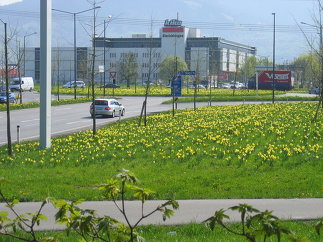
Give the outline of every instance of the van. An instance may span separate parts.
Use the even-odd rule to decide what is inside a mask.
[[[32,91],[34,88],[34,82],[32,77],[21,77],[19,81],[19,77],[17,77],[12,79],[12,84],[10,86],[10,90],[13,91],[19,91],[21,86],[21,91]],[[20,85],[20,81],[21,79],[21,83]]]

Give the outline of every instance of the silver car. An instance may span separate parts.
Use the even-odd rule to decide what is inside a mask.
[[[73,82],[75,81],[72,81],[68,82],[61,87],[64,88],[75,88],[73,87],[78,88],[85,88],[86,85],[85,84],[83,81],[79,81]]]
[[[124,116],[125,112],[125,110],[124,106],[114,99],[95,99],[94,103],[95,105],[95,115],[99,115],[111,117],[120,116]],[[90,107],[90,113],[93,118],[94,115],[94,111],[93,102]]]

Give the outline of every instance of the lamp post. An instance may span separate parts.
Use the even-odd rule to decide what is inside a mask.
[[[275,19],[276,13],[272,13],[272,14],[274,17],[273,35],[273,68],[272,85],[272,102],[274,105],[275,91],[275,21],[276,21]]]
[[[77,12],[71,12],[62,10],[54,9],[51,10],[55,11],[65,13],[73,15],[74,34],[74,99],[76,99],[76,88],[77,70],[77,58],[76,41],[76,15],[79,14],[89,11],[93,10],[94,9],[101,8],[100,6],[96,6],[96,7],[89,9]]]
[[[104,78],[103,83],[104,81],[103,88],[103,93],[104,97],[106,95],[105,91],[106,79],[106,24],[107,22],[105,18],[104,23],[104,39],[103,43],[104,47],[103,45],[104,51],[103,50],[104,54],[104,70],[103,77],[104,75],[103,80]],[[108,17],[108,20],[110,20],[112,16],[110,14]]]
[[[8,155],[11,156],[12,154],[11,135],[10,116],[9,93],[9,89],[8,70],[8,48],[7,29],[7,23],[3,22],[4,21],[0,19],[0,20],[4,25],[5,35],[4,39],[5,49],[5,67],[6,91],[6,103],[7,121],[7,133],[8,151]]]
[[[23,62],[23,74],[25,75],[23,75],[25,78],[26,74],[26,68],[25,70],[26,66],[25,68],[26,58],[25,59],[26,50],[25,52],[26,48],[26,37],[28,37],[32,35],[37,34],[37,32],[33,32],[33,33],[28,34],[24,36],[23,49],[23,57],[24,55]],[[20,85],[19,91],[20,95],[19,93],[20,97],[20,104],[22,104],[22,97],[21,78],[19,81]],[[21,76],[20,74],[19,72],[19,76]]]
[[[33,33],[28,34],[24,36],[23,48],[24,52],[24,64],[23,68],[24,72],[23,72],[25,77],[26,73],[25,64],[26,61],[25,56],[26,52],[25,54],[26,50],[25,52],[26,46],[26,37],[28,37],[32,35],[37,34],[37,32],[33,32]]]

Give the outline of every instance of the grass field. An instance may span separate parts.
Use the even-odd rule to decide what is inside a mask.
[[[38,201],[48,196],[70,200],[81,198],[88,200],[101,200],[101,194],[94,187],[112,176],[119,168],[125,168],[134,172],[141,181],[141,186],[149,187],[157,191],[153,199],[228,198],[290,198],[323,197],[323,164],[322,160],[323,148],[322,138],[323,134],[323,119],[321,111],[317,122],[310,123],[316,108],[316,104],[302,103],[286,103],[282,104],[242,105],[200,108],[196,111],[190,110],[177,111],[175,118],[169,113],[163,113],[147,117],[148,127],[138,127],[136,119],[125,120],[98,130],[97,136],[93,137],[91,131],[81,132],[73,135],[52,139],[52,148],[40,151],[38,142],[29,142],[13,145],[14,157],[7,157],[5,147],[0,147],[0,175],[11,181],[10,185],[5,188],[5,194],[10,198],[16,198],[22,201]]]
[[[212,231],[204,225],[194,224],[187,224],[189,225],[177,226],[142,226],[138,228],[139,234],[147,240],[145,241],[168,242],[175,242],[179,241],[188,242],[201,242],[199,241],[212,242],[216,241],[219,242],[237,241],[235,242],[247,241],[247,240],[239,236],[231,234],[219,227]],[[316,234],[313,228],[315,222],[296,222],[291,221],[289,222],[284,222],[284,225],[294,232],[297,238],[301,238],[305,241],[317,242],[322,241],[322,235],[320,236]],[[62,242],[75,242],[81,238],[74,233],[72,233],[67,237],[65,232],[47,232],[45,233],[41,233],[41,236],[54,236]],[[17,242],[18,240],[11,239],[8,237],[0,237],[0,242]],[[290,241],[286,235],[282,235],[281,241]],[[230,227],[238,230],[239,228],[237,224],[234,224]],[[271,239],[267,239],[266,241],[277,241],[276,237]]]

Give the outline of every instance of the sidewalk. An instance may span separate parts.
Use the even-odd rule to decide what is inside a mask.
[[[153,224],[162,225],[174,225],[192,223],[200,223],[209,217],[213,215],[216,210],[228,208],[242,203],[246,203],[261,211],[267,210],[272,211],[275,216],[285,220],[291,219],[296,220],[306,220],[317,219],[323,216],[323,199],[220,199],[216,200],[178,200],[179,204],[179,209],[175,211],[175,215],[163,222],[161,213],[157,213],[142,221],[141,225]],[[120,213],[112,202],[108,201],[87,201],[80,205],[81,208],[94,209],[99,216],[107,215],[124,222],[124,220]],[[56,211],[50,203],[44,207],[42,213],[47,217],[48,221],[42,221],[36,230],[56,230],[65,229],[60,225],[55,224],[54,218]],[[135,223],[141,214],[141,210],[140,202],[136,201],[126,201],[126,211],[129,216],[131,223]],[[40,208],[41,202],[31,202],[29,203],[20,203],[15,206],[15,210],[20,214],[28,212],[34,213]],[[145,213],[151,211],[164,201],[157,200],[155,201],[147,201],[144,206]],[[240,215],[235,212],[228,211],[228,215],[231,217],[231,221],[239,221]],[[0,202],[0,211],[8,211],[4,204]]]

